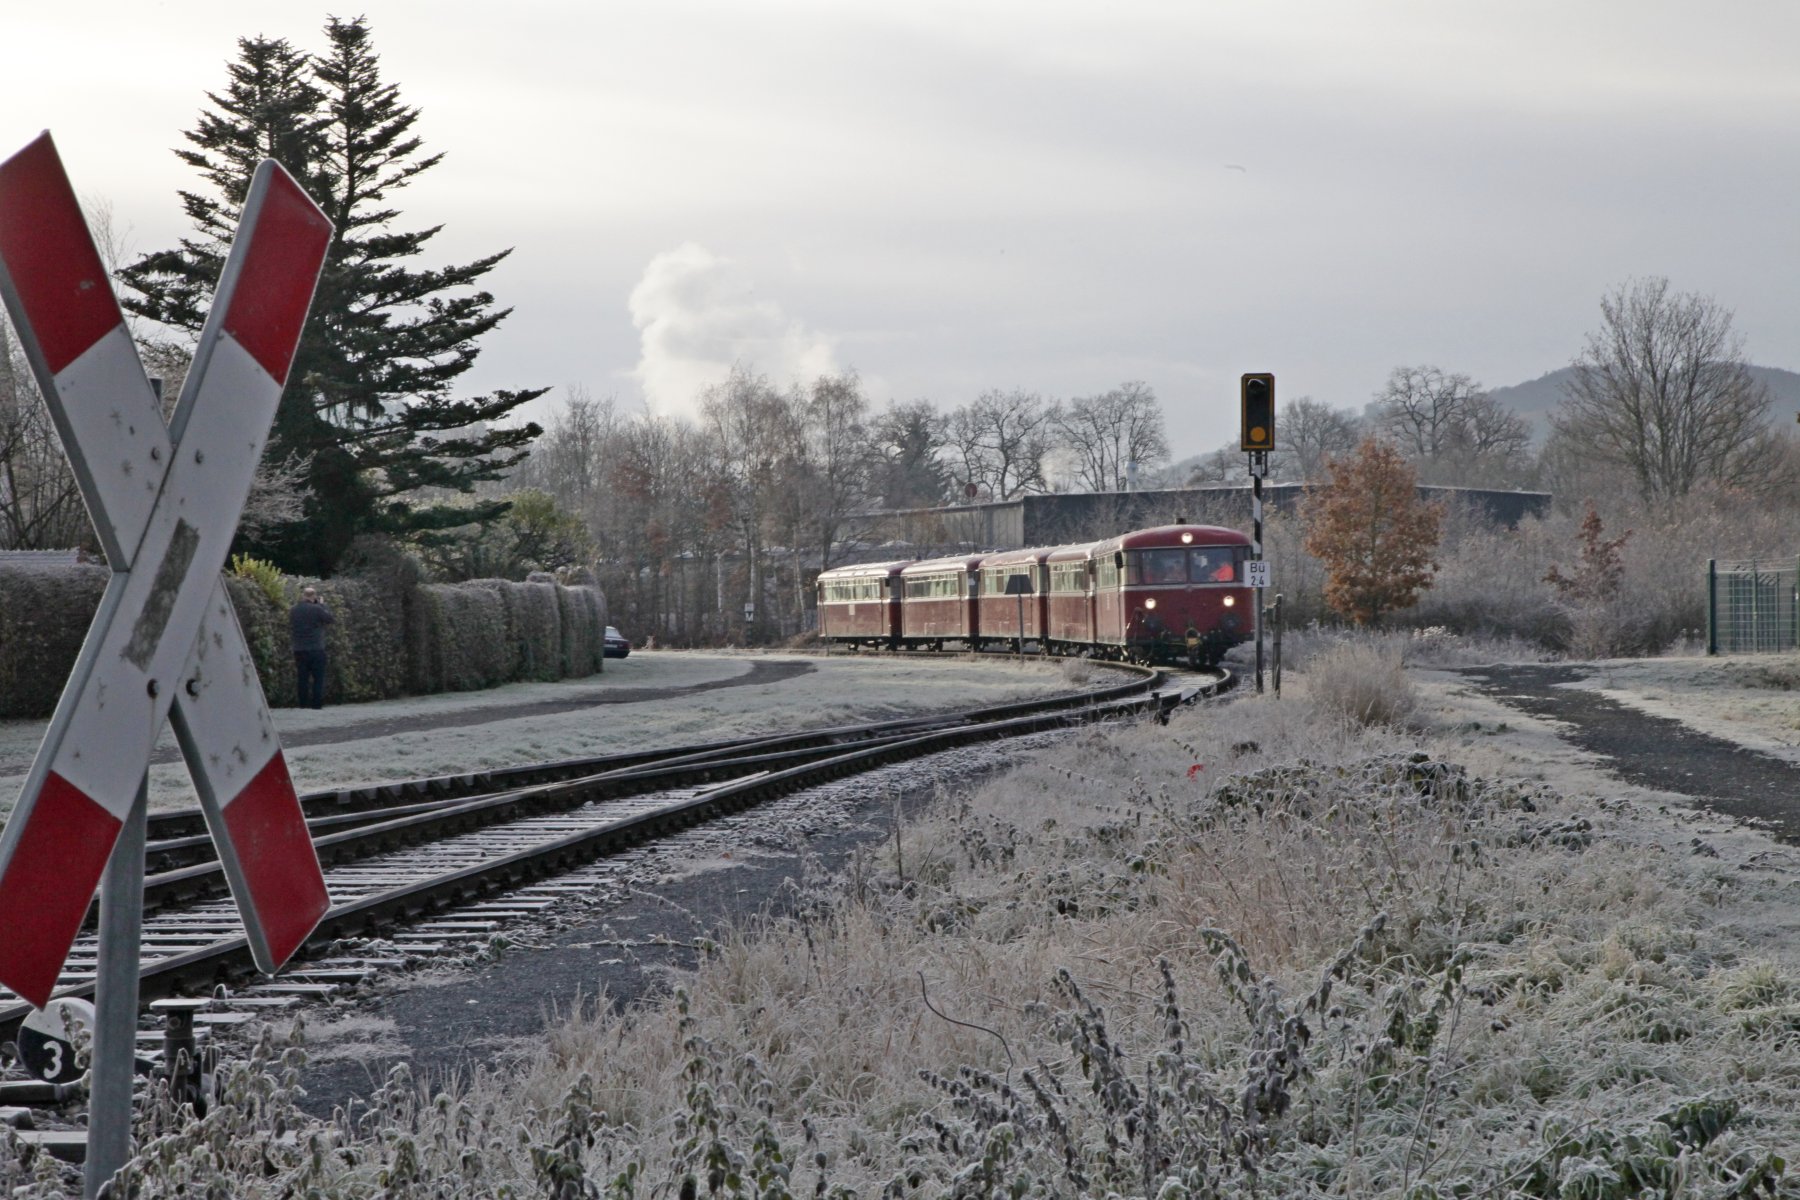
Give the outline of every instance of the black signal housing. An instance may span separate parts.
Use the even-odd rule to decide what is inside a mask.
[[[1247,373],[1241,376],[1240,388],[1241,408],[1241,449],[1247,452],[1269,452],[1275,447],[1275,376],[1271,373]]]

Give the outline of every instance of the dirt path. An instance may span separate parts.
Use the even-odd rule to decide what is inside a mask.
[[[1691,797],[1706,808],[1763,824],[1785,841],[1800,841],[1800,768],[1767,754],[1688,729],[1676,721],[1639,712],[1585,688],[1568,686],[1592,673],[1586,668],[1548,665],[1506,665],[1462,670],[1488,696],[1520,711],[1565,725],[1564,741],[1607,759],[1609,768],[1628,783]]]

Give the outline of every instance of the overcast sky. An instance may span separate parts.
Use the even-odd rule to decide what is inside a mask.
[[[386,79],[424,113],[416,129],[445,162],[397,196],[407,228],[442,223],[436,263],[514,247],[490,287],[514,315],[486,341],[470,390],[554,385],[536,417],[576,385],[663,413],[691,412],[694,394],[740,359],[778,382],[854,367],[877,402],[925,397],[948,409],[993,386],[1068,398],[1139,378],[1162,397],[1178,457],[1234,437],[1239,373],[1275,371],[1279,394],[1360,409],[1397,364],[1433,363],[1500,388],[1566,365],[1597,320],[1599,295],[1635,275],[1663,275],[1732,309],[1753,362],[1800,370],[1800,3],[1599,0],[1493,3],[1226,2],[788,2],[368,0],[334,15],[368,16]],[[251,0],[90,0],[79,4],[11,6],[0,29],[0,157],[50,128],[80,194],[109,204],[133,251],[164,249],[187,231],[174,193],[197,180],[171,153],[225,77],[239,36],[278,36],[317,51],[329,8]]]

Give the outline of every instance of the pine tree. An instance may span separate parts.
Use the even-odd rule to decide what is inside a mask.
[[[1442,505],[1426,503],[1419,498],[1415,473],[1394,447],[1370,438],[1342,458],[1328,459],[1329,483],[1323,488],[1308,490],[1302,509],[1305,550],[1321,560],[1328,574],[1323,597],[1333,609],[1360,624],[1377,624],[1384,613],[1416,605],[1419,593],[1429,585],[1444,512]]]
[[[451,386],[476,361],[478,339],[509,315],[478,282],[511,252],[505,250],[467,264],[433,269],[412,267],[442,226],[399,231],[391,195],[440,161],[413,131],[421,110],[401,103],[398,87],[382,80],[366,21],[330,19],[326,27],[327,51],[307,58],[281,40],[241,39],[229,86],[186,137],[195,148],[177,152],[211,184],[211,195],[182,193],[198,234],[175,250],[147,256],[121,273],[139,295],[126,302],[130,311],[179,329],[197,331],[255,160],[272,154],[308,188],[338,228],[272,432],[269,455],[304,462],[310,492],[305,517],[246,547],[296,572],[328,574],[358,533],[380,530],[398,535],[494,519],[506,510],[505,500],[443,506],[419,503],[420,487],[470,491],[476,483],[501,477],[540,431],[536,424],[501,427],[493,423],[548,389],[506,391],[459,400]]]

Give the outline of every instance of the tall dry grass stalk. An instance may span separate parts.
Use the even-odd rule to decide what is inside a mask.
[[[1320,712],[1362,725],[1402,725],[1417,706],[1417,692],[1406,673],[1404,659],[1404,636],[1358,635],[1344,638],[1335,645],[1311,657],[1304,671],[1307,698]]]
[[[427,1099],[401,1074],[364,1121],[311,1124],[295,1115],[281,1047],[269,1046],[203,1123],[167,1122],[143,1147],[138,1194],[163,1197],[206,1180],[233,1196],[1003,1196],[1629,1197],[1797,1194],[1779,1156],[1800,1143],[1800,989],[1792,949],[1753,932],[1796,924],[1787,893],[1800,857],[1769,844],[1740,864],[1688,853],[1689,833],[1663,815],[1464,774],[1389,725],[1320,719],[1313,705],[1254,699],[1178,715],[1167,728],[1090,729],[909,827],[902,879],[886,846],[870,849],[836,882],[802,881],[790,916],[711,941],[672,999],[619,1013],[603,1006],[556,1026],[541,1054],[515,1077],[478,1076],[456,1094]],[[30,1190],[29,1170],[0,1167],[0,1183]]]

